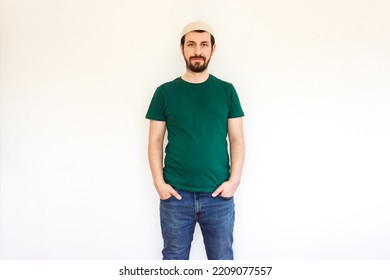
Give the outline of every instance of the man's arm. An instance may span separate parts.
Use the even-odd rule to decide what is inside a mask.
[[[153,180],[154,185],[159,195],[162,200],[168,199],[169,197],[173,196],[178,199],[181,199],[180,195],[168,184],[165,183],[163,176],[163,142],[166,129],[166,125],[165,121],[159,121],[151,120],[150,122],[149,135],[148,154],[150,169],[152,174]]]
[[[231,172],[229,180],[220,185],[213,193],[212,196],[220,195],[224,197],[232,197],[240,183],[242,170],[243,169],[245,154],[244,134],[243,129],[243,122],[242,118],[232,118],[228,120],[228,132],[230,148]]]

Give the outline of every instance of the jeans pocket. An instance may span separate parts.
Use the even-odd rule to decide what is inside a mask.
[[[233,196],[229,197],[225,197],[221,195],[218,195],[217,197],[223,200],[231,200],[235,197]]]
[[[171,200],[173,196],[168,197],[170,198],[164,199],[160,199],[161,202],[167,202]]]

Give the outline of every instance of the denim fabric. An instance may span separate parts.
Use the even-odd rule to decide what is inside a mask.
[[[183,199],[178,200],[172,196],[169,199],[160,201],[160,218],[164,247],[162,252],[164,260],[188,260],[190,252],[191,244],[196,223],[200,225],[207,256],[209,260],[232,260],[233,256],[232,243],[233,243],[234,211],[234,198],[224,198],[220,196],[213,198],[210,193],[197,193],[177,190]]]

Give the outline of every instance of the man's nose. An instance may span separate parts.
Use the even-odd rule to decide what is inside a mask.
[[[200,54],[201,56],[201,48],[198,44],[195,48],[195,55],[199,56]]]

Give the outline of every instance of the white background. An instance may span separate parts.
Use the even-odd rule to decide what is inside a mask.
[[[210,64],[211,73],[234,84],[240,96],[245,113],[247,156],[242,182],[236,194],[235,254],[238,259],[390,259],[390,205],[389,201],[390,139],[390,2],[386,0],[183,1],[75,0],[1,0],[0,5],[0,106],[0,259],[160,259],[162,242],[159,228],[158,197],[153,188],[147,161],[148,122],[144,117],[155,87],[179,76],[186,70],[179,49],[179,35],[183,26],[192,20],[203,20],[214,26],[218,49]],[[194,239],[191,259],[206,259],[198,229]]]

